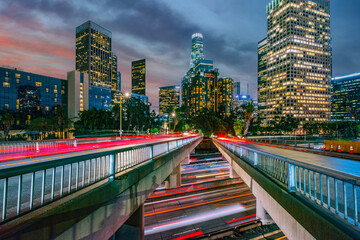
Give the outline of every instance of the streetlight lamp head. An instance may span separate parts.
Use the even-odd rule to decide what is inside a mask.
[[[125,94],[125,97],[129,97],[130,95],[127,91]]]
[[[175,117],[175,113],[172,113],[172,117]]]

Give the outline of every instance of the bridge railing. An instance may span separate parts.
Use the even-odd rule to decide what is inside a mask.
[[[6,222],[40,207],[86,187],[100,182],[104,180],[113,181],[116,174],[152,159],[160,155],[181,147],[197,140],[201,136],[189,136],[191,137],[175,138],[174,140],[145,144],[139,146],[127,147],[122,147],[116,150],[105,150],[89,154],[74,154],[55,161],[49,161],[35,162],[32,164],[4,169],[0,170],[0,205],[1,209],[0,224]]]
[[[259,170],[275,179],[290,192],[294,192],[304,197],[313,203],[323,207],[323,208],[354,226],[359,230],[359,213],[360,177],[336,171],[287,158],[262,151],[253,149],[239,145],[230,141],[221,140],[216,141],[242,159],[246,161]]]
[[[26,141],[12,142],[8,142],[0,143],[0,156],[4,156],[5,155],[22,153],[37,152],[45,150],[48,150],[56,148],[72,147],[76,147],[77,141],[76,139],[67,139],[65,140],[57,140],[35,141]]]

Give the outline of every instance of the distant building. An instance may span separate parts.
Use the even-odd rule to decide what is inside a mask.
[[[192,49],[190,59],[190,68],[183,78],[181,86],[181,106],[184,106],[185,110],[185,117],[191,117],[199,115],[204,109],[213,111],[221,115],[225,114],[229,115],[232,109],[233,80],[230,78],[219,78],[219,73],[218,69],[213,69],[213,61],[204,58],[203,48],[204,46],[203,41],[203,37],[201,33],[196,33],[192,35]]]
[[[133,94],[146,95],[146,70],[146,63],[145,59],[140,59],[142,60],[134,61],[132,63],[132,92]]]
[[[250,96],[251,95],[236,95],[233,99],[233,109],[237,109],[242,106],[247,104],[248,103],[253,102],[253,101]]]
[[[266,117],[264,123],[268,124],[277,117],[291,116],[299,120],[301,127],[304,123],[314,121],[321,122],[325,122],[329,120],[331,111],[330,94],[332,67],[332,53],[330,29],[330,0],[274,0],[266,6],[267,18],[267,28],[266,67],[266,80],[260,80],[261,88],[269,88],[264,92],[260,91],[259,103],[263,109],[265,100],[265,111],[261,115]]]
[[[203,48],[203,35],[200,33],[194,33],[192,36],[192,49],[190,57],[190,68],[191,68],[195,67],[195,63],[197,60],[201,60],[204,59]]]
[[[159,112],[161,116],[165,115],[166,112],[167,114],[167,110],[170,106],[171,107],[175,110],[175,109],[180,107],[180,86],[178,85],[174,86],[160,87],[159,90]]]
[[[121,91],[121,72],[119,71],[117,71],[117,89],[115,90]]]
[[[88,74],[79,72],[80,71],[72,71],[67,73],[68,93],[68,118],[70,119],[74,119],[78,117],[80,112],[89,109],[89,78]]]
[[[9,110],[21,113],[22,115],[26,115],[27,120],[30,120],[42,114],[50,114],[58,106],[67,106],[67,81],[63,79],[46,76],[22,71],[16,68],[8,67],[0,67],[0,110]],[[16,124],[20,124],[20,122],[16,122]]]
[[[89,88],[89,109],[96,108],[94,109],[101,110],[111,110],[111,105],[112,101],[111,96],[112,98],[112,93],[111,95],[112,90],[108,88],[99,87],[90,85]]]
[[[116,89],[117,81],[117,75],[116,71],[117,63],[117,57],[112,52],[112,32],[91,21],[87,21],[76,28],[76,70],[85,73],[89,74],[90,81],[89,84],[93,86]]]
[[[218,101],[216,102],[218,103],[217,108],[217,112],[221,115],[230,115],[233,108],[233,80],[230,78],[219,78],[217,85],[217,93],[215,92],[217,96]]]
[[[347,75],[333,78],[331,82],[331,90],[332,94],[331,103],[332,112],[331,117],[332,120],[337,121],[352,120],[357,115],[358,119],[360,116],[360,73],[353,74]]]

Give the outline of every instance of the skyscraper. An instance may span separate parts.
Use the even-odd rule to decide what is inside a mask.
[[[174,110],[180,106],[180,86],[178,85],[174,86],[160,87],[159,90],[159,114],[163,116],[167,111],[169,107],[172,107],[173,109]]]
[[[203,48],[203,35],[200,33],[194,33],[192,36],[192,49],[190,57],[190,68],[196,67],[195,66],[195,64],[194,64],[196,60],[204,59]]]
[[[121,72],[119,71],[117,71],[117,90],[120,91],[121,91]]]
[[[266,107],[265,114],[267,124],[277,116],[292,116],[298,119],[301,125],[309,121],[327,121],[330,116],[330,85],[332,69],[332,57],[330,27],[330,0],[274,0],[266,7],[267,15],[267,39],[268,43],[266,59],[266,84],[261,81],[261,87],[267,86],[266,97],[262,95],[259,98],[262,104],[265,102]]]
[[[90,85],[98,86],[99,87],[111,88],[116,86],[116,74],[114,75],[112,70],[117,67],[117,58],[112,52],[112,46],[111,41],[112,35],[110,31],[91,21],[87,21],[76,28],[76,70],[85,73],[89,74],[90,80]]]
[[[267,75],[267,60],[268,46],[269,46],[267,37],[258,43],[258,115],[260,122],[264,124],[266,119],[266,99],[268,94]]]
[[[117,56],[113,53],[112,52],[111,63],[111,86],[112,84],[111,89],[114,90],[118,90],[118,81],[117,64]]]
[[[217,112],[221,115],[230,115],[230,114],[232,110],[233,102],[233,79],[229,78],[219,78],[217,84],[217,91],[215,91],[216,96],[217,100],[216,112]]]
[[[146,95],[145,87],[146,75],[146,68],[145,59],[140,59],[142,60],[134,61],[132,63],[132,93],[142,95]]]

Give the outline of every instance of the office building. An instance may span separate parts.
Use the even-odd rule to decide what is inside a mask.
[[[346,75],[333,78],[331,82],[331,107],[332,113],[331,120],[338,121],[342,121],[351,120],[359,118],[360,112],[360,73],[356,73],[354,74]]]
[[[142,60],[134,61],[132,63],[132,92],[133,94],[146,95],[145,86],[146,88],[146,63],[145,59],[140,59]]]
[[[34,119],[42,114],[49,114],[53,113],[57,106],[67,106],[67,81],[63,79],[55,78],[23,71],[19,69],[10,67],[0,67],[0,110],[8,110],[21,113],[28,120]],[[20,121],[16,120],[16,124],[19,125]]]
[[[269,46],[267,37],[258,43],[258,104],[258,116],[261,123],[264,124],[266,123],[266,99],[269,93],[268,91],[267,78],[267,58],[268,46]]]
[[[76,28],[76,70],[85,73],[89,74],[90,81],[89,84],[93,86],[116,89],[117,79],[116,66],[117,68],[117,57],[112,52],[112,33],[108,30],[91,21],[88,21]]]
[[[217,107],[216,112],[217,112],[221,115],[225,115],[230,116],[231,113],[233,108],[233,80],[230,78],[219,78],[218,80],[217,87],[217,91],[214,93],[218,100],[217,103]]]
[[[164,116],[166,112],[167,114],[168,109],[171,108],[174,110],[180,107],[180,87],[181,86],[177,85],[176,86],[172,86],[162,87],[159,88],[159,115]]]
[[[196,67],[195,66],[195,61],[204,59],[203,48],[203,35],[200,33],[194,33],[192,36],[192,50],[190,56],[190,68]]]
[[[121,72],[119,71],[117,71],[117,89],[115,90],[121,91]]]
[[[89,75],[85,73],[82,73],[78,71],[72,71],[67,73],[67,79],[68,87],[67,85],[68,93],[68,118],[74,120],[79,117],[79,113],[82,111],[90,109],[89,108]]]
[[[292,116],[296,118],[300,121],[300,126],[306,122],[313,121],[323,122],[329,120],[331,108],[330,99],[330,89],[332,69],[332,55],[330,29],[330,0],[274,0],[266,7],[267,15],[267,37],[268,45],[265,50],[266,54],[266,83],[260,81],[262,88],[267,88],[264,95],[259,96],[259,103],[263,108],[264,100],[266,109],[263,115],[267,124],[277,116]]]

